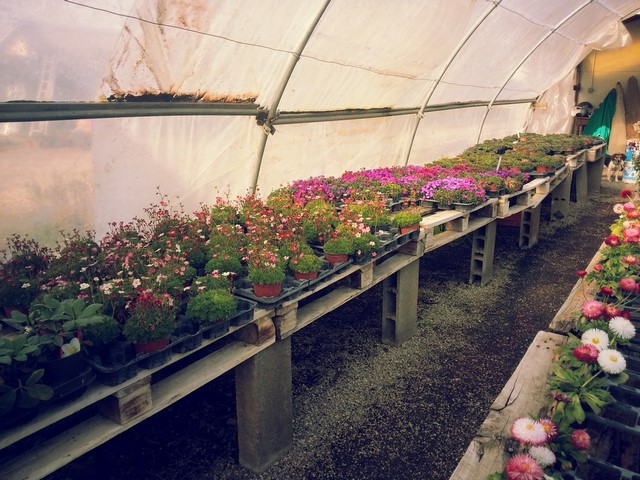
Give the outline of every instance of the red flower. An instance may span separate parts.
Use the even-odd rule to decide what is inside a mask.
[[[587,431],[583,429],[577,429],[572,432],[571,439],[572,444],[579,450],[589,450],[591,443],[591,438]]]
[[[585,270],[580,270],[575,273],[581,278],[584,278],[587,274],[588,272]]]
[[[601,264],[597,264],[594,266],[594,270],[598,272],[601,272],[603,270],[603,266]]]
[[[614,292],[612,288],[608,286],[604,286],[600,288],[600,292],[605,295],[611,296]]]
[[[585,363],[590,364],[595,363],[597,360],[599,352],[597,348],[592,344],[583,344],[575,348],[574,348],[572,352],[575,358]]]
[[[604,308],[604,316],[609,319],[610,319],[617,316],[622,316],[622,311],[614,305],[612,304],[607,304]],[[609,287],[602,287],[608,289],[612,292],[613,292],[611,288]]]
[[[621,245],[621,240],[619,236],[612,234],[607,236],[604,240],[605,244],[612,247],[616,247]]]
[[[620,192],[620,196],[623,198],[632,198],[630,197],[634,194],[633,193],[631,190],[627,189],[624,189]]]

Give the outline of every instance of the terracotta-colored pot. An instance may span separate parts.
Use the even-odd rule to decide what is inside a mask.
[[[309,280],[316,279],[318,276],[318,271],[310,272],[299,272],[295,271],[294,270],[293,275],[295,279],[304,280]]]
[[[282,283],[278,283],[274,284],[253,284],[254,293],[256,297],[276,297],[281,295],[282,289]]]
[[[133,345],[136,353],[147,353],[161,350],[165,348],[169,343],[169,338],[163,338],[155,341],[140,343],[134,343]]]
[[[333,266],[338,263],[346,262],[348,260],[349,256],[348,254],[337,254],[329,253],[325,252],[324,256],[331,266]]]
[[[401,234],[405,234],[418,229],[419,227],[419,223],[416,223],[416,224],[405,226],[399,227],[400,233]]]

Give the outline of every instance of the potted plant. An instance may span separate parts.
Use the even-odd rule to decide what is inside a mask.
[[[346,262],[351,254],[355,251],[353,235],[343,234],[331,238],[324,243],[324,251],[325,257],[329,262],[331,266],[335,266],[338,263]]]
[[[316,279],[322,266],[322,259],[316,255],[311,248],[305,248],[295,253],[290,259],[288,264],[293,273],[294,278],[305,280]]]
[[[354,263],[359,264],[368,263],[373,257],[377,256],[377,250],[380,245],[380,241],[377,236],[369,232],[364,232],[354,238]]]
[[[39,286],[41,282],[41,273],[46,269],[50,259],[50,251],[47,247],[43,247],[34,239],[13,233],[7,240],[8,249],[2,252],[2,259],[0,263],[0,305],[4,308],[6,317],[11,317],[11,309],[20,309],[24,314],[39,292]]]
[[[35,337],[24,334],[20,334],[13,337],[0,336],[0,427],[5,427],[19,422],[36,413],[40,402],[48,401],[53,397],[54,391],[52,387],[42,383],[44,369],[38,368],[37,361],[40,350]]]
[[[220,288],[214,288],[201,291],[191,298],[187,304],[186,317],[192,320],[201,326],[217,323],[221,323],[230,318],[234,315],[237,309],[237,300],[228,290]]]
[[[40,302],[32,304],[27,315],[17,311],[12,312],[12,318],[7,322],[15,326],[23,328],[27,335],[35,337],[39,348],[38,362],[45,370],[45,381],[49,384],[54,385],[68,381],[80,375],[85,367],[85,354],[80,342],[84,331],[90,326],[105,322],[105,316],[101,312],[102,304],[88,304],[82,299],[67,299],[59,301],[46,294]]]
[[[129,303],[129,316],[126,320],[123,329],[123,333],[127,340],[133,343],[136,352],[150,352],[164,349],[169,343],[171,334],[175,328],[176,310],[173,298],[167,294],[160,294],[147,290],[139,295]]]
[[[458,177],[448,176],[443,178],[431,181],[425,184],[422,189],[422,194],[425,199],[432,199],[438,202],[439,206],[444,206],[448,208],[457,204],[461,205],[474,206],[486,201],[486,195],[484,189],[478,185],[473,177]]]
[[[422,218],[421,214],[419,210],[415,208],[411,208],[409,209],[401,210],[394,215],[392,219],[394,225],[400,229],[400,233],[404,234],[419,228],[419,224]]]
[[[272,243],[273,239],[266,239],[261,243],[256,241],[248,246],[246,257],[247,261],[248,277],[252,283],[255,296],[274,297],[279,296],[282,290],[282,284],[286,277],[285,269],[286,265],[282,257],[278,246]]]

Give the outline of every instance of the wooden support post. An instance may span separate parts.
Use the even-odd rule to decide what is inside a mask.
[[[522,214],[519,239],[519,247],[522,249],[527,249],[532,247],[538,243],[540,218],[541,214],[541,205],[523,211]]]
[[[477,281],[482,287],[488,284],[492,277],[493,271],[496,231],[497,222],[495,220],[490,223],[474,231],[473,235],[471,259],[469,283],[472,284]]]
[[[554,221],[554,219],[560,219],[565,217],[567,213],[567,210],[571,195],[571,187],[573,175],[571,172],[552,192],[551,201],[551,216],[550,221]]]
[[[577,203],[582,203],[588,200],[588,181],[587,168],[585,163],[580,163],[577,168],[573,170],[572,180],[572,200]]]
[[[236,388],[236,401],[238,428],[239,464],[255,472],[263,471],[292,445],[293,436],[292,389],[291,351],[291,336],[279,341],[237,366],[235,370]]]
[[[588,192],[588,196],[593,196],[598,194],[600,190],[603,170],[604,166],[604,156],[602,156],[596,160],[592,162],[587,162]]]
[[[414,261],[405,266],[396,273],[386,278],[383,282],[382,329],[382,343],[399,346],[414,335],[417,331],[417,309],[419,266],[419,256]]]

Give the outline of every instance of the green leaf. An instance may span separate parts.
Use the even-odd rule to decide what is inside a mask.
[[[9,365],[12,363],[12,359],[10,356],[6,355],[0,355],[0,364]]]
[[[22,388],[24,389],[19,390],[17,397],[16,405],[21,408],[30,408],[34,407],[39,403],[39,399],[30,395],[26,388]]]
[[[25,383],[25,385],[33,385],[39,382],[43,376],[44,374],[44,369],[38,369],[34,371],[33,371]]]
[[[54,394],[53,388],[43,384],[35,384],[37,385],[32,385],[24,388],[25,392],[31,396],[41,401],[45,401],[51,399]]]
[[[580,398],[579,396],[575,396],[572,401],[571,405],[571,409],[576,422],[580,423],[580,424],[584,422],[585,418],[585,413],[583,408],[581,404]]]
[[[77,319],[83,318],[92,317],[96,315],[100,310],[101,308],[101,304],[92,304],[88,306],[78,315]]]

